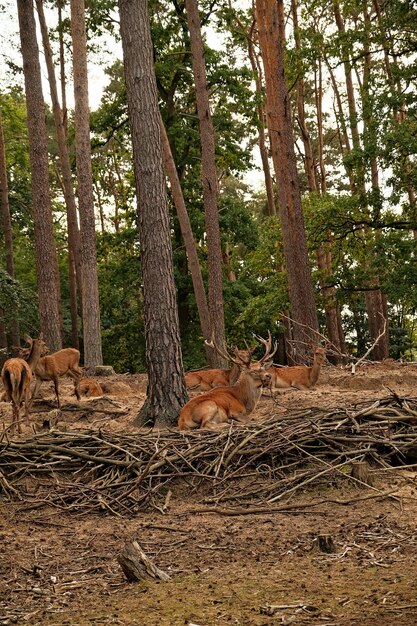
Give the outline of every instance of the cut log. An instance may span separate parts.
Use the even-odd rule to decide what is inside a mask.
[[[143,551],[136,540],[125,545],[121,553],[118,555],[117,560],[121,567],[126,577],[129,582],[135,582],[147,578],[159,579],[165,581],[170,579],[169,575],[155,565]]]
[[[116,374],[112,366],[96,365],[98,366],[87,367],[89,368],[83,368],[85,376],[108,376]]]
[[[330,554],[336,552],[336,547],[333,539],[331,535],[319,535],[315,538],[317,550],[321,552]]]
[[[370,472],[369,464],[365,461],[360,462],[352,463],[351,474],[352,478],[354,478],[363,483],[370,486],[374,486],[374,479]]]

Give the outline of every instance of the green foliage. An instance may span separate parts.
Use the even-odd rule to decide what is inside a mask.
[[[103,233],[98,237],[97,246],[102,331],[103,351],[104,362],[112,364],[117,372],[136,372],[145,370],[144,345],[144,336],[140,274],[139,249],[136,228],[125,228],[119,233]]]
[[[32,290],[23,285],[20,281],[11,278],[9,274],[0,267],[0,308],[3,310],[6,327],[10,327],[12,319],[18,318],[20,323],[21,332],[34,333],[39,327],[39,323],[37,313],[37,294]]]

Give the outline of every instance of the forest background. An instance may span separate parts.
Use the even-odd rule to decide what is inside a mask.
[[[252,341],[252,333],[265,336],[269,330],[280,343],[279,361],[287,363],[299,311],[291,300],[291,266],[285,252],[286,236],[297,253],[301,231],[286,233],[280,212],[286,183],[281,178],[285,154],[274,149],[273,97],[276,72],[270,40],[284,53],[287,114],[296,164],[314,303],[312,330],[328,340],[329,355],[338,363],[342,354],[363,355],[373,343],[373,358],[414,359],[416,345],[417,269],[416,264],[417,106],[417,11],[412,2],[378,0],[278,2],[280,22],[268,21],[269,0],[252,3],[201,0],[198,5],[204,44],[204,62],[215,152],[225,336],[231,345]],[[79,66],[75,43],[84,44],[73,32],[77,8],[86,27],[87,58],[103,67],[106,82],[102,97],[88,118],[95,236],[88,236],[95,247],[102,360],[120,372],[146,371],[144,301],[132,138],[122,57],[109,63],[103,49],[120,49],[119,7],[110,0],[93,0],[84,7],[75,0],[70,5],[36,1],[36,24],[45,9],[49,45],[58,82],[61,122],[68,151],[69,177],[81,203],[88,196],[82,190],[81,157],[76,145],[77,89],[73,100],[67,91]],[[77,264],[82,254],[71,248],[68,197],[53,105],[44,105],[47,137],[46,149],[49,202],[39,214],[34,196],[30,133],[38,128],[29,99],[37,90],[25,88],[22,59],[7,48],[2,38],[0,181],[1,185],[2,241],[0,280],[0,347],[16,346],[25,332],[34,335],[42,325],[42,309],[50,316],[55,282],[59,287],[58,325],[62,344],[84,348]],[[191,52],[193,35],[187,22],[192,2],[151,0],[148,6],[159,107],[192,230],[203,281],[210,297],[210,251],[202,177],[204,141],[198,112],[198,87]],[[184,368],[205,366],[204,335],[178,211],[172,177],[168,176],[169,227]],[[44,89],[48,46],[37,25],[40,53],[28,52],[25,63],[41,58]],[[30,43],[29,28],[22,28],[26,1],[18,0],[21,54]],[[58,273],[45,279],[48,289],[39,288],[40,273],[53,264],[56,253]],[[252,188],[249,175],[256,166],[254,160],[261,163],[262,188]],[[17,7],[5,5],[2,14],[17,23]],[[83,229],[84,209],[76,207],[75,229]],[[52,233],[41,234],[50,212]],[[45,243],[52,236],[54,249],[45,256]]]

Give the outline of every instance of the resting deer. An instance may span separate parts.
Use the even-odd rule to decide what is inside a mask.
[[[10,358],[4,364],[2,369],[1,376],[5,391],[5,399],[12,402],[13,414],[11,429],[12,433],[17,425],[19,434],[21,431],[21,426],[19,416],[21,403],[24,401],[25,413],[25,424],[29,425],[30,392],[30,388],[33,377],[33,373],[35,369],[40,357],[46,350],[46,345],[40,337],[39,339],[31,340],[31,347],[27,362],[22,358]]]
[[[74,380],[74,391],[78,401],[80,400],[80,394],[79,383],[82,375],[82,371],[79,367],[80,352],[76,349],[72,348],[65,348],[50,355],[46,355],[39,359],[34,370],[36,381],[32,396],[31,404],[36,397],[43,381],[52,380],[54,384],[55,392],[59,409],[61,407],[58,384],[58,379],[66,374]]]
[[[103,395],[103,390],[99,383],[97,383],[94,379],[86,377],[80,380],[79,388],[81,395],[89,397],[97,397]]]
[[[272,376],[272,387],[278,389],[294,387],[300,389],[308,389],[314,387],[318,380],[321,368],[326,359],[326,349],[317,346],[314,351],[312,366],[293,366],[280,368],[272,366],[269,370]]]
[[[181,409],[178,423],[180,430],[188,430],[198,428],[216,429],[219,424],[225,423],[232,419],[246,424],[249,420],[249,416],[255,408],[263,388],[269,386],[271,382],[271,375],[267,370],[272,362],[271,358],[277,349],[276,344],[272,352],[272,342],[270,334],[268,341],[257,338],[265,344],[265,355],[258,361],[252,363],[252,351],[248,351],[245,358],[233,357],[225,351],[220,350],[215,344],[214,339],[206,344],[214,348],[224,358],[229,360],[239,367],[240,374],[236,383],[230,387],[219,387],[206,392],[192,399]]]
[[[238,379],[240,372],[240,366],[234,363],[231,369],[226,370],[220,369],[211,369],[191,371],[185,374],[186,389],[206,391],[214,388],[232,386]],[[237,359],[245,359],[249,354],[252,354],[255,348],[249,348],[245,350],[239,350],[236,346],[233,350]]]

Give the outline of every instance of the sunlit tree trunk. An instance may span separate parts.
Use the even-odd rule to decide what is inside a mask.
[[[40,325],[45,339],[51,351],[59,350],[62,346],[62,327],[60,305],[60,289],[57,254],[54,235],[49,187],[49,170],[44,100],[42,90],[39,50],[36,37],[36,27],[32,3],[27,0],[17,0],[21,47],[25,84],[29,146],[32,180],[32,203],[35,237],[36,268],[39,299]]]
[[[123,46],[124,63],[129,117],[132,135],[133,157],[138,203],[138,219],[140,239],[147,368],[148,372],[148,396],[137,418],[137,423],[161,426],[176,424],[180,408],[187,401],[187,396],[183,371],[178,315],[174,277],[165,173],[163,165],[160,114],[158,106],[157,91],[153,62],[153,53],[147,1],[119,0],[121,34]]]
[[[102,364],[102,356],[99,301],[98,279],[96,253],[96,239],[90,139],[86,40],[84,0],[71,0],[71,31],[73,52],[74,97],[75,103],[75,143],[77,178],[77,188],[80,223],[81,244],[82,312],[84,348],[84,364],[88,367]]]

